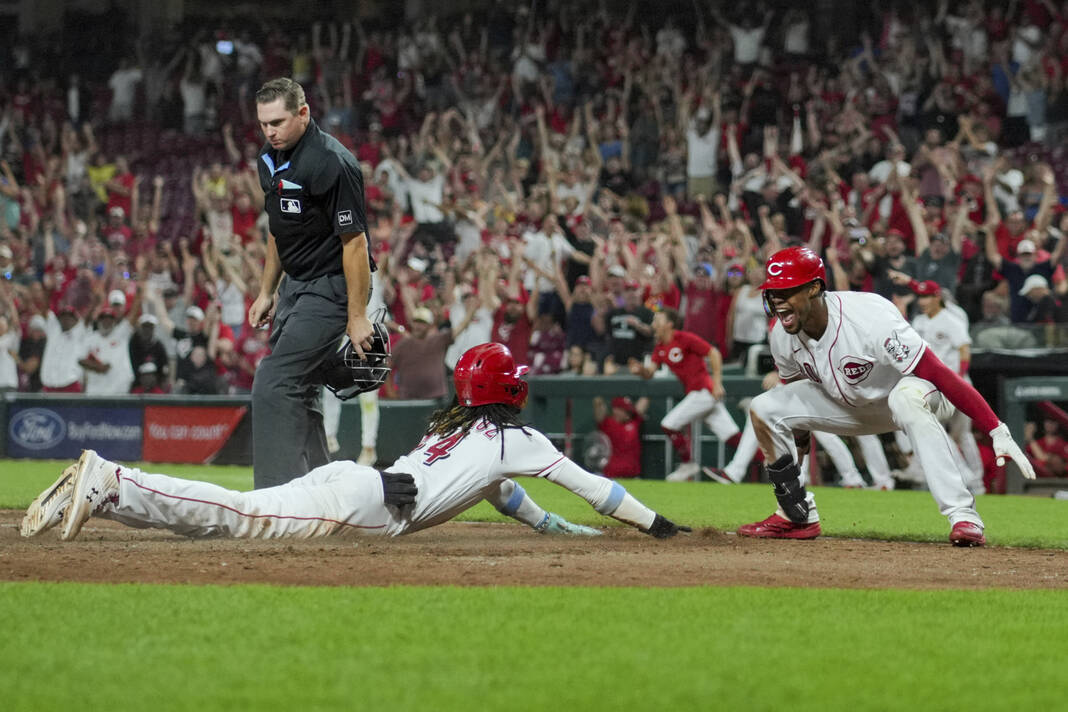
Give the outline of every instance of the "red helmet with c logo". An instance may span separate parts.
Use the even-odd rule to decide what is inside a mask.
[[[823,261],[816,252],[807,247],[788,247],[777,252],[769,258],[765,266],[766,278],[759,288],[763,290],[774,290],[794,288],[819,279],[825,288],[827,283],[826,272]]]
[[[454,371],[454,381],[459,404],[466,406],[477,406],[497,403],[522,408],[527,400],[528,384],[520,378],[529,370],[526,365],[517,365],[509,349],[503,344],[491,342],[472,347],[461,356]]]

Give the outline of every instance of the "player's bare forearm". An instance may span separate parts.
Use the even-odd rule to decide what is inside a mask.
[[[359,345],[366,343],[369,347],[372,328],[366,314],[366,307],[370,293],[371,277],[366,234],[362,233],[342,235],[342,262],[346,283],[348,320],[347,333],[354,344]],[[362,358],[362,352],[357,348],[358,353]]]
[[[370,288],[371,278],[367,241],[364,233],[341,235],[342,245],[342,260],[347,290],[348,313],[349,319],[366,316],[366,306]]]
[[[264,296],[271,296],[276,291],[282,276],[282,269],[275,238],[274,236],[269,234],[267,241],[265,253],[265,262],[261,279],[260,294]]]
[[[722,368],[723,364],[721,354],[717,347],[713,346],[707,354],[707,359],[710,369],[713,386],[713,395],[717,398],[722,398],[725,393],[722,383]]]

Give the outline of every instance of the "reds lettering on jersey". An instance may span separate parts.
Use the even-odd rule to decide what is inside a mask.
[[[771,349],[781,378],[788,380],[802,376],[819,384],[832,399],[847,406],[859,406],[883,400],[902,377],[911,373],[927,346],[923,339],[908,323],[891,302],[876,294],[856,292],[828,292],[825,297],[828,311],[828,326],[820,339],[812,339],[802,332],[795,335],[787,334],[779,322],[775,323],[770,336]]]
[[[693,333],[676,330],[671,341],[665,344],[657,344],[652,354],[651,361],[657,365],[666,364],[681,382],[686,392],[705,390],[712,391],[712,381],[706,367],[705,359],[712,348],[710,344]]]

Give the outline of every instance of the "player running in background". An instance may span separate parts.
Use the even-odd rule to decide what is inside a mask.
[[[778,501],[778,511],[762,521],[742,526],[737,532],[743,536],[807,539],[820,535],[820,521],[813,496],[800,481],[799,448],[806,447],[811,429],[844,435],[876,434],[900,428],[908,437],[925,475],[931,493],[951,525],[950,541],[957,546],[985,545],[984,526],[966,484],[969,474],[961,468],[943,424],[957,407],[989,434],[1000,465],[1012,458],[1026,478],[1035,478],[1034,470],[1008,430],[974,388],[945,366],[890,301],[871,293],[826,291],[826,272],[820,256],[806,247],[792,247],[775,253],[767,262],[763,288],[768,311],[778,319],[771,333],[771,350],[784,385],[756,396],[750,406],[750,415]]]
[[[212,484],[147,473],[110,462],[89,450],[31,505],[22,524],[21,534],[31,537],[63,521],[62,540],[73,540],[90,516],[100,516],[133,526],[163,528],[189,537],[306,538],[353,532],[366,535],[399,536],[443,523],[485,499],[503,513],[542,531],[578,534],[599,534],[599,530],[572,524],[538,506],[511,477],[542,477],[562,486],[588,501],[596,510],[660,539],[691,529],[677,525],[642,504],[617,483],[587,472],[559,452],[543,434],[521,423],[518,416],[527,399],[526,366],[517,366],[508,348],[495,342],[473,347],[461,357],[454,372],[457,400],[432,415],[425,437],[410,454],[400,457],[385,473],[350,461],[334,461],[284,485],[247,492],[230,491]]]
[[[741,432],[721,401],[725,394],[722,379],[722,358],[719,350],[695,334],[681,330],[682,316],[673,308],[665,308],[655,314],[652,322],[655,344],[651,359],[654,366],[666,364],[681,382],[686,393],[683,399],[665,415],[660,424],[678,454],[681,464],[665,478],[669,481],[690,481],[698,479],[700,464],[691,460],[691,442],[685,428],[701,417],[720,441],[729,442]],[[652,377],[656,369],[646,367],[634,358],[628,363],[631,373],[647,379]]]

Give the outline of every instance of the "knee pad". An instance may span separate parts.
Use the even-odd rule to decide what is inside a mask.
[[[773,483],[775,496],[780,507],[790,520],[795,523],[806,523],[808,519],[809,509],[805,487],[800,481],[800,470],[798,465],[788,454],[766,467],[769,479]]]

